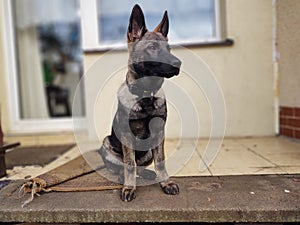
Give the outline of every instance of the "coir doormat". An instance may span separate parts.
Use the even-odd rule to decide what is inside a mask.
[[[5,154],[6,168],[11,169],[16,166],[27,166],[31,165],[44,166],[48,164],[75,146],[75,144],[67,144],[65,145],[52,145],[32,146],[20,147],[16,148],[11,151],[10,151]]]

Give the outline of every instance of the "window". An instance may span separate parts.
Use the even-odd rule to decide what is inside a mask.
[[[169,37],[171,44],[192,44],[216,42],[225,40],[225,35],[224,0],[198,0],[194,1],[190,0],[139,0],[135,1],[129,0],[119,0],[115,1],[107,0],[94,0],[86,1],[82,0],[82,13],[83,19],[82,23],[85,36],[84,41],[84,50],[105,49],[115,47],[120,47],[125,46],[126,35],[130,13],[134,3],[139,3],[145,13],[147,28],[152,31],[160,21],[162,17],[164,10],[168,10],[170,21],[170,26]]]

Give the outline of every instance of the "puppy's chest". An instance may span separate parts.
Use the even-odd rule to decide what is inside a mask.
[[[132,107],[130,111],[129,118],[132,119],[139,119],[155,117],[166,117],[167,111],[166,102],[165,98],[159,97],[151,97],[147,98],[143,98],[137,101]]]
[[[161,117],[165,118],[167,114],[167,108],[165,95],[162,89],[161,89],[156,93],[152,96],[146,97],[139,97],[135,95],[130,92],[126,83],[123,83],[120,88],[118,94],[118,115],[119,119],[125,119],[129,116],[129,120],[145,119],[144,118]]]

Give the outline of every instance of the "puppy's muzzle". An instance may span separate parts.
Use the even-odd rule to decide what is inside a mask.
[[[174,76],[179,74],[181,65],[181,61],[176,57],[172,55],[172,56],[168,61],[167,63],[162,63],[161,68],[163,72],[163,77],[168,78],[170,78]]]

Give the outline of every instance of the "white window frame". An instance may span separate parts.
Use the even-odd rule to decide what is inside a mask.
[[[61,118],[29,119],[25,119],[21,118],[20,99],[19,95],[18,80],[18,69],[17,58],[13,15],[12,0],[2,0],[0,4],[2,4],[2,12],[0,12],[3,16],[3,21],[2,25],[3,29],[3,40],[5,67],[5,72],[6,88],[8,100],[8,110],[9,114],[8,119],[8,132],[15,134],[46,133],[50,133],[73,132],[73,119],[76,119],[76,123],[85,124],[86,122],[86,117],[74,118]]]
[[[124,39],[124,44],[116,44],[110,45],[104,44],[100,44],[99,37],[98,23],[97,0],[81,0],[81,20],[82,30],[83,50],[87,52],[92,51],[103,51],[108,50],[114,48],[122,48],[120,49],[126,48],[126,44]],[[180,45],[191,45],[215,43],[221,42],[225,41],[227,37],[226,30],[226,14],[225,10],[226,6],[226,0],[214,0],[215,10],[216,35],[214,38],[204,39],[198,39],[194,41],[178,41],[173,44]]]

